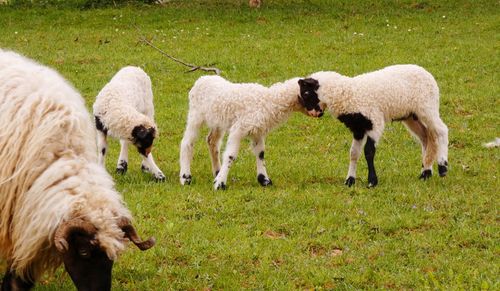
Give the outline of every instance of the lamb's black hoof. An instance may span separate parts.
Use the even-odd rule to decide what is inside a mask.
[[[432,175],[432,171],[429,169],[425,170],[421,173],[421,174],[419,178],[420,179],[426,180],[430,178]]]
[[[127,171],[128,167],[128,163],[126,161],[122,160],[119,163],[119,164],[116,169],[116,173],[121,174],[125,174]]]
[[[190,175],[183,174],[181,180],[181,184],[184,185],[190,185],[192,180],[192,176]]]
[[[165,182],[166,178],[163,173],[159,173],[159,174],[154,175],[155,182]]]
[[[370,188],[374,187],[378,184],[378,180],[377,176],[373,176],[375,177],[368,177],[368,188]]]
[[[226,190],[227,188],[224,182],[222,182],[218,184],[215,188],[217,190]]]
[[[346,179],[345,184],[346,185],[349,187],[350,187],[355,184],[355,177],[350,176]]]
[[[448,163],[446,160],[443,165],[438,165],[438,169],[439,175],[441,177],[447,176],[446,175],[448,171]]]
[[[150,172],[149,168],[143,165],[141,165],[141,171],[147,173],[145,172]]]
[[[261,186],[271,186],[272,184],[272,183],[271,179],[267,178],[265,175],[261,174],[259,174],[257,178],[257,179]]]

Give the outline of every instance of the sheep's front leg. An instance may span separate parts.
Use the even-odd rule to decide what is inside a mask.
[[[359,138],[361,139],[353,138],[350,150],[350,160],[348,174],[346,179],[345,184],[349,186],[349,187],[355,184],[357,165],[357,163],[361,155],[362,148],[365,141],[364,137]]]
[[[11,271],[8,270],[11,268],[8,268],[3,279],[3,281],[1,286],[1,290],[4,291],[11,291],[9,290],[15,291],[13,290],[25,291],[29,290],[34,287],[34,282],[33,282],[28,279],[24,280],[21,278],[17,276]]]
[[[120,174],[124,174],[127,172],[128,166],[128,141],[124,139],[120,139],[120,144],[121,148],[120,149],[120,153],[116,168],[116,172]]]
[[[211,130],[206,139],[209,150],[212,166],[212,171],[214,178],[216,177],[219,172],[221,167],[220,163],[220,159],[219,156],[221,144],[224,133],[223,131],[217,128],[215,128]]]
[[[256,158],[257,172],[257,179],[261,186],[267,186],[272,185],[272,182],[267,173],[265,165],[264,156],[265,142],[265,138],[263,137],[257,137],[253,139],[252,149],[254,154]]]
[[[214,181],[214,190],[220,190],[218,189],[226,190],[226,185],[229,169],[234,161],[236,160],[238,153],[240,145],[241,139],[244,136],[238,131],[234,131],[229,133],[226,148],[223,155],[223,161],[221,169],[216,177]]]
[[[147,157],[143,157],[143,160],[141,165],[141,169],[146,172],[152,173],[154,177],[157,182],[162,182],[166,180],[166,178],[162,171],[159,168],[154,161],[152,153],[149,153]]]
[[[104,167],[105,165],[105,157],[107,153],[107,146],[108,148],[107,141],[107,134],[104,132],[100,130],[97,130],[97,137],[98,155],[98,163]]]
[[[373,187],[377,185],[378,183],[378,179],[376,173],[374,164],[374,160],[376,149],[376,143],[374,139],[368,135],[364,149],[364,152],[367,163],[368,169],[368,187]]]

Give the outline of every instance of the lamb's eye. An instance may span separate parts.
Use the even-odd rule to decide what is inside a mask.
[[[80,248],[78,251],[78,253],[81,257],[86,258],[90,257],[90,251],[88,249],[84,248]]]

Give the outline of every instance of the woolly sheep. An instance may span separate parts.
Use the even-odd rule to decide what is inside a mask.
[[[415,65],[395,65],[373,72],[360,75],[352,78],[333,72],[318,72],[311,75],[301,86],[301,91],[318,96],[321,103],[325,103],[331,113],[343,123],[352,131],[354,136],[350,151],[350,162],[348,174],[345,184],[351,187],[355,182],[357,162],[360,156],[363,145],[368,168],[368,182],[369,187],[377,185],[378,179],[375,171],[374,160],[376,146],[382,134],[386,122],[393,121],[402,121],[410,132],[418,138],[422,146],[423,163],[420,178],[425,180],[431,177],[433,161],[437,159],[439,175],[446,176],[448,166],[448,129],[441,119],[439,113],[439,89],[433,76],[423,68]]]
[[[52,271],[63,262],[78,290],[111,290],[111,268],[114,260],[124,250],[127,237],[143,250],[153,246],[154,240],[141,241],[130,223],[131,215],[124,204],[121,195],[115,191],[112,179],[97,162],[95,135],[92,122],[81,97],[59,74],[16,53],[0,49],[0,122],[2,129],[0,136],[0,254],[9,264],[0,290],[29,290],[45,271]]]
[[[151,81],[149,77],[141,68],[129,66],[121,69],[101,91],[96,98],[93,108],[97,131],[97,140],[99,151],[99,164],[105,165],[105,156],[107,152],[107,134],[111,135],[120,139],[121,148],[116,170],[118,173],[125,174],[128,168],[128,147],[129,143],[134,144],[143,158],[141,168],[143,171],[151,173],[157,181],[164,181],[165,177],[154,161],[151,151],[153,142],[157,134],[157,127],[154,121],[154,114],[153,95],[151,87]]]
[[[186,128],[181,144],[180,155],[180,181],[182,185],[191,183],[190,165],[193,154],[193,146],[198,134],[199,129],[204,123],[211,129],[207,137],[207,141],[212,164],[212,171],[215,178],[213,189],[225,189],[229,168],[236,158],[238,153],[241,139],[249,136],[252,141],[252,150],[256,158],[257,168],[257,180],[263,186],[271,185],[272,182],[267,173],[264,161],[264,151],[265,137],[271,130],[285,121],[293,111],[300,111],[315,117],[321,116],[323,112],[319,105],[319,100],[312,98],[300,98],[299,83],[304,80],[297,78],[291,79],[282,83],[278,83],[268,88],[258,84],[246,83],[232,83],[219,76],[203,76],[197,80],[189,93],[189,110]],[[223,155],[223,162],[221,168],[219,154],[222,139],[226,131],[229,132],[225,151]]]

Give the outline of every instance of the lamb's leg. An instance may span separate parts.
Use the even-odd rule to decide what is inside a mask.
[[[219,172],[221,167],[220,163],[220,159],[219,155],[221,146],[222,139],[224,134],[223,131],[217,128],[213,128],[208,135],[206,140],[208,145],[210,157],[211,159],[212,168],[212,172],[214,177],[215,178]]]
[[[365,158],[367,162],[368,170],[368,187],[373,187],[377,185],[378,184],[378,180],[374,164],[374,159],[376,151],[376,143],[377,141],[368,134],[367,137],[364,149]]]
[[[223,155],[223,161],[221,169],[216,177],[214,181],[214,189],[216,190],[220,189],[224,190],[226,189],[226,185],[229,169],[234,161],[236,160],[238,153],[240,145],[241,139],[245,136],[237,130],[232,130],[234,131],[230,131],[227,141],[226,148]]]
[[[29,280],[29,279],[24,280],[21,278],[15,275],[14,272],[10,271],[9,267],[6,272],[2,282],[1,289],[3,291],[25,291],[29,290],[34,286],[34,282]]]
[[[448,137],[448,128],[438,116],[435,121],[435,129],[437,137],[437,155],[438,171],[440,176],[442,177],[446,176],[448,169],[448,146],[449,142]]]
[[[267,186],[272,185],[272,182],[268,175],[266,170],[264,158],[265,142],[265,138],[263,137],[256,137],[253,139],[252,148],[253,152],[256,158],[257,172],[257,179],[261,186]]]
[[[107,141],[107,134],[102,131],[98,130],[97,131],[97,137],[98,155],[98,163],[104,167],[105,167],[105,157],[107,153],[107,146],[108,148]]]
[[[192,180],[190,169],[190,165],[192,160],[193,155],[194,143],[197,138],[199,130],[201,126],[202,122],[198,121],[194,118],[188,116],[188,120],[185,132],[183,138],[181,142],[180,153],[180,181],[181,185],[189,185]]]
[[[156,164],[153,157],[152,153],[149,153],[147,157],[143,157],[142,163],[141,165],[141,169],[152,174],[157,182],[162,182],[166,180],[166,177]]]
[[[417,119],[413,118],[409,118],[411,119],[404,120],[403,123],[412,134],[416,136],[419,140],[421,144],[422,156],[422,169],[424,166],[424,160],[425,162],[427,144],[428,132],[427,128]],[[423,168],[422,171],[423,173]]]
[[[116,172],[120,174],[124,174],[127,172],[128,168],[128,141],[124,139],[120,139],[120,154],[118,159],[116,168]]]
[[[350,187],[355,184],[357,165],[357,163],[361,155],[361,152],[363,145],[366,141],[366,136],[359,139],[353,138],[350,150],[350,160],[348,174],[345,183],[347,185]]]

